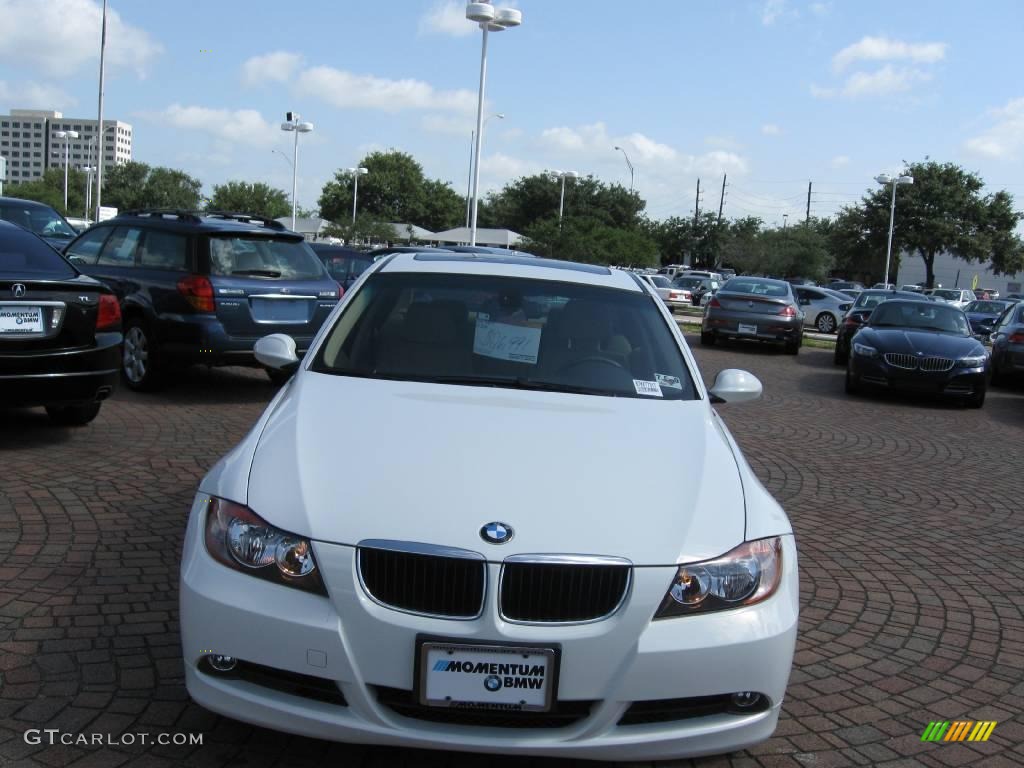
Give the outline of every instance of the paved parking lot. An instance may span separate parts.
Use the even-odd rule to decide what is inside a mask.
[[[744,367],[762,378],[767,393],[759,404],[719,407],[759,476],[787,509],[796,528],[801,555],[802,599],[801,636],[783,717],[774,738],[749,752],[696,762],[701,765],[745,766],[946,765],[1010,766],[1024,764],[1024,597],[1021,590],[1024,391],[992,391],[982,412],[911,399],[849,399],[828,351],[805,348],[796,359],[764,349],[731,347],[695,348],[706,378],[725,367]],[[514,765],[516,760],[346,746],[277,734],[214,716],[190,703],[183,686],[177,618],[177,566],[185,518],[197,482],[208,467],[245,432],[274,391],[259,372],[230,369],[190,372],[170,391],[149,397],[120,392],[90,427],[71,430],[50,427],[42,411],[0,412],[0,765],[75,766],[141,765],[264,766]],[[22,734],[32,728],[74,733],[203,733],[203,747],[28,745]],[[919,737],[930,720],[998,720],[988,743],[924,744]],[[672,490],[673,478],[647,478]]]

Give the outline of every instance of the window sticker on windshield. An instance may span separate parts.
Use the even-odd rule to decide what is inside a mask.
[[[633,380],[636,393],[639,395],[658,397],[662,397],[661,389],[657,381]]]
[[[542,332],[540,328],[491,321],[484,315],[477,315],[473,348],[475,354],[502,360],[533,364],[537,363],[539,347]]]
[[[682,390],[682,385],[680,380],[678,377],[657,373],[655,373],[656,381],[662,388],[667,387]]]

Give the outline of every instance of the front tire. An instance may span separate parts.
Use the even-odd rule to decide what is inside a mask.
[[[52,423],[61,426],[82,426],[94,420],[100,411],[101,403],[86,403],[86,404],[67,406],[46,406],[46,411]]]
[[[842,350],[837,342],[834,354],[834,359],[833,361],[836,366],[848,364],[849,353],[845,350]]]
[[[984,386],[977,389],[966,401],[968,407],[978,409],[983,407],[986,395],[986,390]]]
[[[836,318],[830,312],[823,312],[817,317],[815,325],[819,332],[825,334],[832,334],[836,332],[837,326]]]
[[[122,358],[122,374],[129,388],[138,391],[150,391],[157,388],[162,382],[160,367],[159,351],[153,339],[149,325],[140,317],[131,317],[125,322]]]

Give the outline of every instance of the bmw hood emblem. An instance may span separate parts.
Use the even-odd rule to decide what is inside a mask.
[[[506,543],[512,539],[514,535],[514,531],[512,527],[504,523],[495,521],[485,524],[480,530],[480,535],[483,540],[489,543],[498,545]]]

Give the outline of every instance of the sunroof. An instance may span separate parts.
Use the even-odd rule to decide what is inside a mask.
[[[603,275],[611,274],[610,270],[606,267],[595,265],[534,257],[478,253],[462,253],[456,252],[434,253],[421,252],[414,256],[414,260],[425,261],[476,262],[497,264],[533,266]]]

